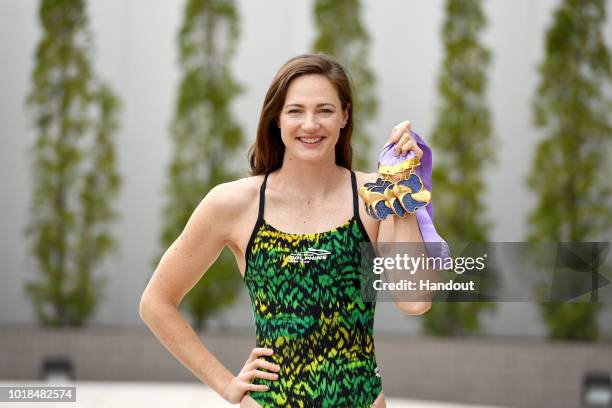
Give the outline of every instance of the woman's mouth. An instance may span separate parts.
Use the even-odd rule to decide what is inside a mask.
[[[320,143],[324,138],[325,137],[298,137],[297,139],[301,141],[303,144],[310,145],[316,145]]]

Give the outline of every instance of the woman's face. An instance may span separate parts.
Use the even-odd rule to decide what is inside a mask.
[[[279,116],[279,122],[282,140],[285,146],[285,152],[286,158],[294,158],[298,160],[313,162],[330,159],[335,161],[335,146],[339,138],[340,131],[345,125],[348,118],[348,111],[343,111],[335,86],[325,76],[314,74],[309,74],[300,76],[292,80],[287,90],[284,105]]]

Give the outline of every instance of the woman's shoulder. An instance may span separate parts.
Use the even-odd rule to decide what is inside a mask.
[[[187,223],[193,225],[192,230],[204,232],[209,239],[214,235],[219,239],[228,240],[232,239],[237,228],[243,228],[250,219],[257,216],[259,183],[264,180],[262,176],[254,176],[220,184],[211,189],[200,202]]]
[[[378,173],[371,173],[354,170],[356,177],[357,186],[359,187],[360,186],[367,182],[375,182],[378,177],[379,177]]]
[[[227,215],[238,214],[244,211],[251,205],[258,200],[259,191],[264,175],[258,175],[243,178],[228,182],[219,184],[209,191],[203,201],[216,208],[220,211]]]

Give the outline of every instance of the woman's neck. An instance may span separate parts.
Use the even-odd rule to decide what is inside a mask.
[[[345,168],[336,165],[334,161],[330,161],[311,163],[285,157],[282,166],[276,173],[274,183],[276,187],[288,193],[292,196],[297,197],[316,199],[323,199],[335,191],[344,180],[346,172]]]

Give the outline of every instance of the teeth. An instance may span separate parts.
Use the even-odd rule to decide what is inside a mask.
[[[323,137],[319,137],[315,138],[300,138],[300,140],[306,143],[313,144],[323,139],[321,138]]]

